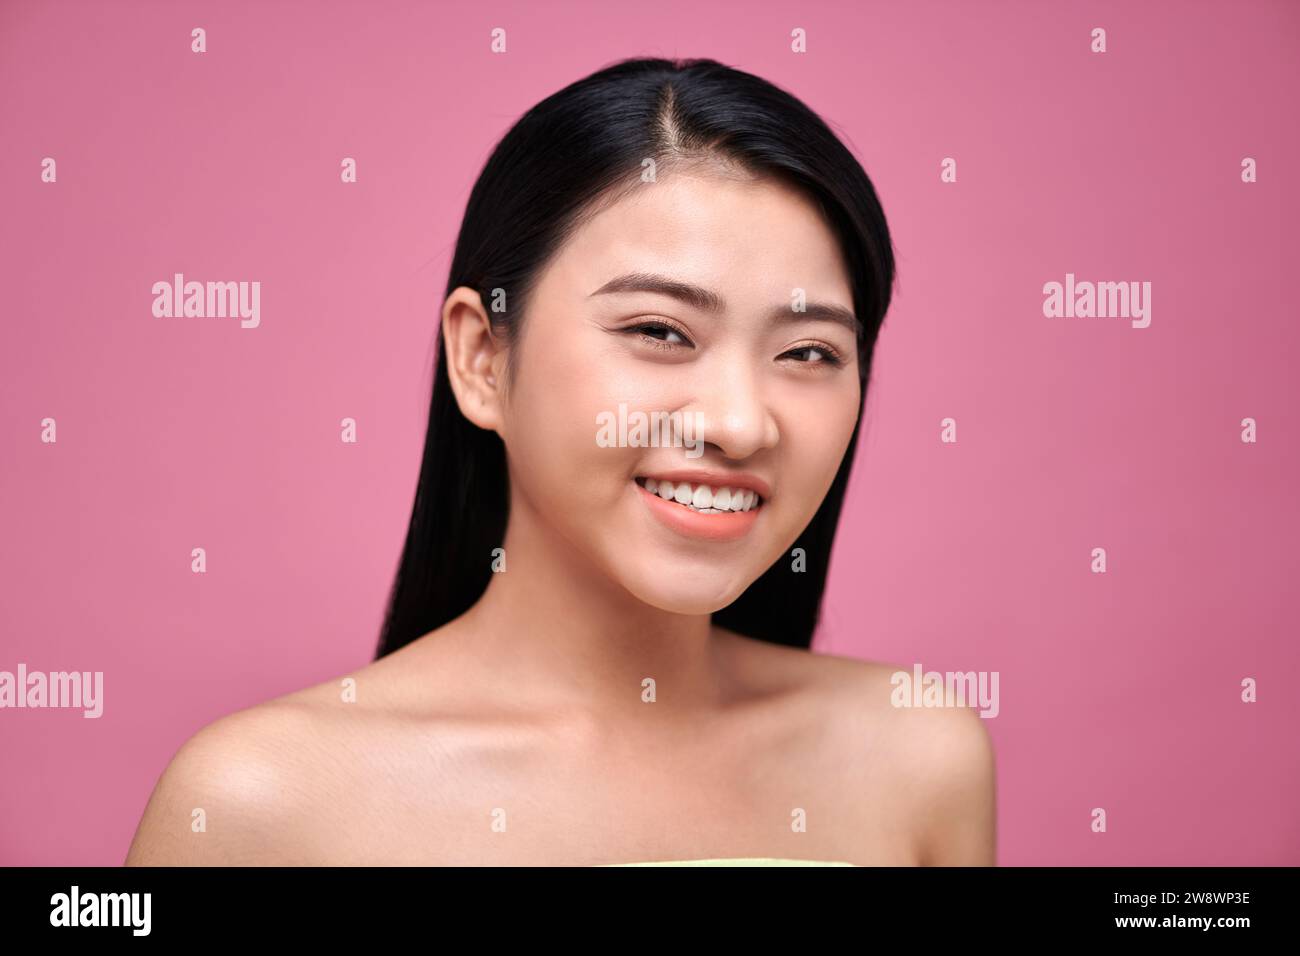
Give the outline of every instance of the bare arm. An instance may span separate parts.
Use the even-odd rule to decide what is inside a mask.
[[[923,773],[917,789],[918,839],[918,859],[921,865],[946,866],[996,866],[996,788],[995,755],[985,721],[974,709],[958,707],[930,711],[923,731],[916,738],[923,753]]]
[[[283,715],[272,710],[236,712],[203,728],[179,749],[161,776],[147,804],[123,865],[128,866],[252,865],[281,862],[290,833],[285,824],[291,814],[285,813],[296,794],[287,782],[286,754],[293,748],[283,746],[287,727]]]

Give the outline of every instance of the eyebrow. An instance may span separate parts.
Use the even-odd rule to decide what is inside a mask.
[[[697,310],[714,314],[725,312],[725,302],[719,294],[701,286],[650,273],[634,272],[615,277],[590,294],[588,298],[604,294],[635,293],[651,293],[671,297]],[[767,317],[773,322],[819,320],[830,321],[845,327],[856,336],[860,333],[859,323],[852,310],[829,303],[807,302],[803,311],[796,311],[786,305],[779,305],[770,310]]]

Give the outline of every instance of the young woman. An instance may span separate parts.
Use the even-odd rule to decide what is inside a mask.
[[[891,707],[891,675],[905,667],[811,653],[810,646],[859,429],[875,341],[891,297],[895,261],[884,215],[867,174],[826,125],[800,101],[766,81],[708,60],[631,59],[602,70],[539,102],[499,142],[470,194],[447,284],[425,452],[412,517],[376,660],[352,674],[235,713],[206,726],[180,749],[156,786],[128,855],[127,864],[352,864],[591,865],[674,861],[988,865],[994,863],[994,771],[989,737],[973,709]]]

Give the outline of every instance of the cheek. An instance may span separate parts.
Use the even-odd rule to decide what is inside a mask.
[[[784,404],[785,414],[781,421],[783,454],[782,477],[788,479],[787,487],[797,487],[800,508],[810,519],[820,505],[840,466],[857,421],[859,389],[854,381],[851,387],[831,388],[811,394],[790,395]]]
[[[553,516],[581,510],[589,522],[592,506],[614,501],[625,489],[612,477],[629,467],[629,449],[601,446],[597,441],[599,413],[617,413],[618,402],[629,400],[616,364],[600,353],[597,341],[571,333],[562,340],[563,347],[552,347],[555,338],[526,340],[519,361],[520,374],[506,410],[506,445],[524,490],[535,503],[546,507]]]

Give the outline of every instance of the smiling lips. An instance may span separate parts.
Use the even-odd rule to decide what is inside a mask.
[[[764,503],[762,495],[753,488],[739,485],[711,484],[688,480],[673,480],[674,476],[656,478],[637,476],[634,480],[640,495],[651,512],[670,529],[687,536],[717,541],[734,540],[744,536],[754,524]],[[752,479],[746,479],[745,484],[762,484]]]
[[[634,481],[649,492],[667,501],[672,501],[705,514],[718,514],[749,511],[761,504],[761,497],[752,489],[728,486],[720,487],[686,481],[676,482],[652,478],[638,477]]]

